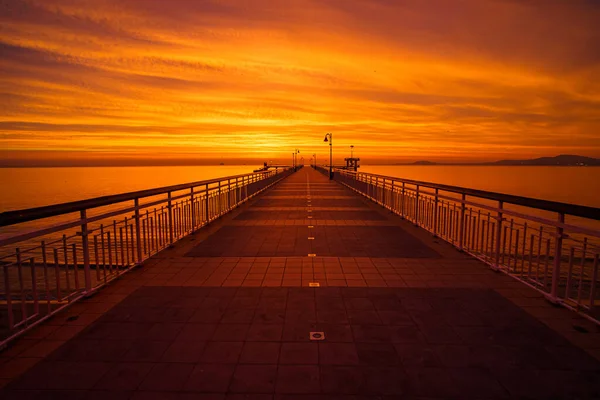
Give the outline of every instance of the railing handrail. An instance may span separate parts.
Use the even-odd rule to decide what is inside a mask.
[[[568,215],[586,218],[596,220],[600,220],[600,208],[588,206],[566,203],[521,196],[481,190],[462,187],[408,179],[364,172],[358,172],[336,169],[336,172],[352,175],[367,175],[375,177],[389,179],[390,181],[401,182],[445,191],[488,199],[527,207],[541,209],[547,211],[556,212]]]
[[[137,198],[149,197],[182,190],[204,185],[208,185],[226,180],[237,179],[245,177],[266,174],[271,174],[276,171],[261,171],[206,180],[142,190],[81,200],[25,209],[8,211],[0,213],[0,227],[12,225],[76,212],[136,199]]]

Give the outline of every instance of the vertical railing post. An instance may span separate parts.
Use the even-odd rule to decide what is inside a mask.
[[[172,200],[172,193],[170,190],[168,193],[168,206],[169,233],[169,237],[170,243],[168,244],[173,244],[174,242],[173,221]]]
[[[391,186],[390,205],[390,210],[392,210],[392,213],[395,207],[395,201],[394,184],[395,182],[392,178]]]
[[[405,182],[402,182],[402,189],[400,203],[400,214],[403,219],[405,217],[404,212],[405,193]]]
[[[500,259],[501,239],[502,233],[503,211],[503,201],[499,201],[498,204],[497,225],[496,227],[495,260],[495,268],[500,270]]]
[[[221,181],[219,181],[218,184],[218,188],[217,203],[218,215],[219,217],[222,213],[221,194]]]
[[[139,198],[135,198],[134,201],[135,210],[134,213],[135,221],[136,237],[136,241],[137,255],[138,263],[141,263],[142,259],[142,251],[141,236],[140,221],[139,202]]]
[[[416,185],[415,204],[415,210],[414,208],[415,216],[415,225],[419,225],[418,219],[419,215],[419,185]]]
[[[231,181],[232,180],[228,179],[227,192],[227,210],[230,210],[231,208]]]
[[[433,235],[437,237],[438,225],[438,212],[439,190],[437,187],[435,190],[434,208],[433,221]]]
[[[465,227],[465,222],[464,224],[465,219],[466,203],[465,205],[466,199],[466,194],[463,193],[462,196],[461,209],[460,213],[459,236],[459,248],[462,252],[463,246]]]
[[[84,263],[85,292],[90,292],[92,283],[91,282],[90,262],[89,247],[88,233],[87,220],[86,210],[84,209],[80,211],[81,228],[82,242],[82,247]],[[76,264],[74,261],[74,269],[78,269]]]
[[[206,220],[206,224],[208,225],[210,221],[209,206],[209,185],[207,182],[205,192],[205,204]]]
[[[558,298],[558,289],[560,278],[560,273],[562,257],[562,250],[563,236],[564,230],[562,226],[565,220],[565,214],[561,212],[562,213],[558,213],[558,224],[556,228],[554,263],[553,267],[552,278],[551,295],[551,299],[556,302]],[[582,275],[583,273],[583,267],[582,269]]]
[[[196,227],[196,212],[194,202],[194,187],[191,187],[190,190],[190,195],[191,213],[192,231],[194,231]]]

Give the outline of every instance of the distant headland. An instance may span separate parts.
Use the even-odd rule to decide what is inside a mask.
[[[552,157],[544,157],[532,159],[512,160],[501,160],[493,162],[468,163],[464,162],[454,162],[442,163],[423,160],[410,163],[397,163],[394,165],[415,165],[424,166],[447,165],[481,166],[600,166],[600,159],[575,155],[559,155]]]

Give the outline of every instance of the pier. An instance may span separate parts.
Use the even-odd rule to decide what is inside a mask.
[[[598,221],[598,209],[527,200],[521,198],[339,170],[330,181],[326,167],[303,168],[295,172],[285,169],[131,194],[69,206],[79,213],[80,220],[2,240],[5,247],[21,246],[4,257],[2,324],[6,347],[1,353],[0,375],[3,398],[160,399],[397,399],[591,399],[600,397],[600,333],[597,322],[598,272],[597,229],[564,221],[566,215]],[[0,218],[5,226],[63,214],[65,209],[36,209],[35,217],[5,212]],[[120,201],[133,203],[94,217],[88,207],[103,207]],[[40,236],[69,232],[38,245]],[[115,216],[126,217],[110,225],[104,221]],[[524,202],[540,211],[526,214]],[[38,240],[28,251],[23,244]]]

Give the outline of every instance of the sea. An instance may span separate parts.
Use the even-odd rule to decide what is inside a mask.
[[[209,166],[99,167],[31,168],[0,168],[0,212],[25,209],[153,188],[250,173],[258,167],[253,165]],[[359,171],[395,177],[456,186],[594,207],[600,207],[600,167],[474,166],[414,166],[364,165]],[[56,223],[78,218],[71,214],[49,220],[33,221],[25,224],[0,227],[0,237],[38,228],[51,222]],[[567,222],[600,230],[600,222],[570,217]],[[557,215],[529,209],[528,213],[554,220]],[[99,209],[90,211],[89,215],[100,213]]]
[[[159,187],[248,173],[260,166],[239,165],[225,166],[211,166],[99,167],[29,168],[0,168],[0,212],[23,209]],[[600,167],[474,166],[412,166],[364,165],[358,171],[389,176],[450,185],[594,207],[600,207]]]
[[[250,173],[259,166],[250,165],[212,166],[97,167],[33,168],[0,168],[0,212],[25,209],[141,190]],[[476,166],[442,166],[364,165],[359,171],[394,177],[456,186],[600,208],[600,167]],[[79,215],[72,213],[64,215],[0,228],[0,239],[77,219]],[[600,232],[600,221],[567,215],[566,223]],[[551,220],[556,220],[557,214],[535,209],[527,209],[517,206],[505,205],[505,209]],[[88,217],[123,208],[121,203],[102,208],[89,210]],[[493,208],[497,203],[481,199],[473,199],[479,203]],[[594,243],[600,240],[599,234],[588,238]]]

